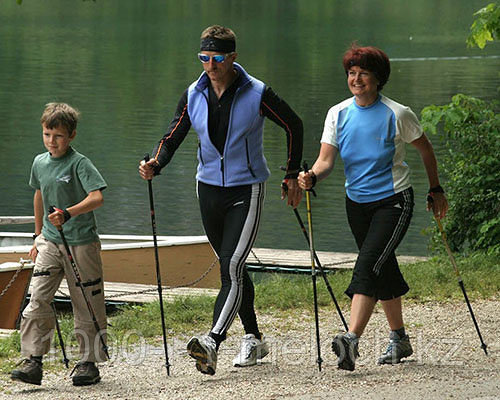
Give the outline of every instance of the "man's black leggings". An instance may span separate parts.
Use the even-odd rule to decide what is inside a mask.
[[[238,313],[243,324],[245,333],[252,333],[260,337],[254,309],[254,287],[245,266],[245,261],[256,239],[265,193],[265,183],[232,187],[219,187],[198,182],[197,189],[202,219],[205,231],[212,246],[219,259],[221,276],[221,288],[215,303],[211,335],[219,342],[225,339],[227,331]]]

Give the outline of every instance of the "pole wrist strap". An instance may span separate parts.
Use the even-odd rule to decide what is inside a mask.
[[[71,216],[67,209],[65,209],[63,210],[64,222],[67,222],[71,217]]]

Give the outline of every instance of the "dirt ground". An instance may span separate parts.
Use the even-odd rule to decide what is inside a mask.
[[[72,387],[69,371],[59,369],[45,373],[42,386],[33,386],[10,381],[9,375],[0,375],[0,399],[7,399],[201,399],[205,400],[238,399],[375,399],[465,399],[500,400],[500,338],[498,332],[500,325],[500,299],[472,303],[489,355],[484,354],[465,303],[461,302],[438,304],[406,304],[404,312],[407,328],[415,353],[401,364],[393,366],[378,366],[375,361],[388,343],[388,330],[383,312],[377,308],[360,343],[360,355],[354,372],[337,370],[335,357],[330,348],[332,338],[342,327],[334,308],[320,310],[321,332],[322,372],[317,371],[313,310],[297,313],[284,313],[280,315],[259,315],[260,325],[271,347],[271,352],[259,365],[248,368],[233,368],[231,362],[239,348],[239,338],[242,333],[239,321],[235,321],[227,341],[221,345],[216,376],[201,375],[194,367],[194,361],[186,354],[185,347],[188,337],[169,338],[169,358],[171,365],[171,376],[167,377],[161,337],[156,345],[148,345],[143,342],[131,348],[122,343],[112,343],[112,361],[100,365],[102,382],[92,387]],[[61,355],[57,354],[50,359],[59,359]],[[199,327],[201,332],[208,327]]]

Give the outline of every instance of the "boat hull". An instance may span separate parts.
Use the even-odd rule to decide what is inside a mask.
[[[9,263],[0,263],[0,294],[5,289],[18,270],[23,267],[8,289],[0,299],[0,329],[16,329],[19,321],[20,315],[28,289],[32,273],[33,264]]]
[[[180,245],[158,248],[162,286],[187,286],[205,288],[218,288],[220,283],[218,263],[212,267],[206,276],[202,277],[216,259],[208,242],[199,244]],[[120,282],[146,284],[157,284],[156,269],[154,254],[154,248],[137,248],[139,249],[115,250],[105,250],[101,252],[104,274],[104,280],[110,282]],[[200,282],[194,282],[201,278]]]
[[[220,277],[218,264],[214,252],[205,236],[158,236],[158,248],[162,286],[178,287],[187,286],[205,288],[220,288]],[[152,236],[110,235],[100,235],[102,248],[101,255],[103,263],[104,281],[113,282],[148,284],[157,285],[156,266]],[[32,241],[31,234],[27,233],[0,232],[0,263],[18,261],[22,257],[27,257]]]

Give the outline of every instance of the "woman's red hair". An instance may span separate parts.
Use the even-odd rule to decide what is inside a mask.
[[[379,83],[376,90],[380,91],[387,82],[390,74],[390,62],[388,57],[385,52],[378,48],[370,46],[364,47],[360,47],[354,42],[349,49],[345,53],[343,59],[343,65],[344,69],[347,73],[351,67],[356,66],[374,73]]]

